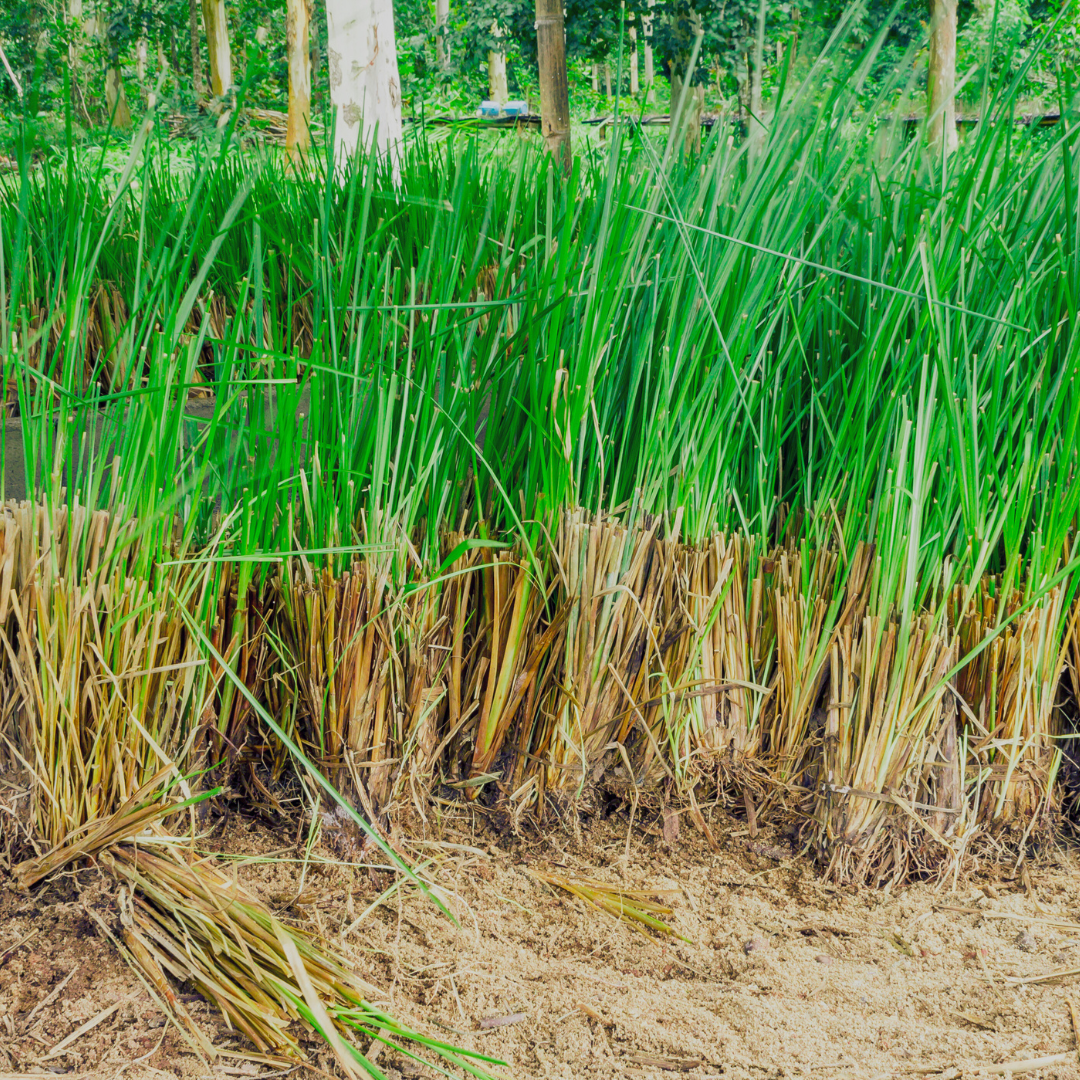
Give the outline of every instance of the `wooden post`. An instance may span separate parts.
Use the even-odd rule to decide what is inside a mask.
[[[957,0],[930,0],[931,27],[928,84],[928,108],[929,112],[928,137],[930,144],[938,154],[950,155],[958,146],[955,113],[956,48],[957,40]]]
[[[291,159],[297,160],[305,156],[310,146],[310,116],[311,72],[309,38],[310,14],[307,0],[287,0],[287,23],[286,27],[288,72],[288,114],[286,138],[286,152]]]
[[[536,23],[541,99],[541,129],[548,147],[554,158],[561,163],[564,172],[568,174],[572,163],[569,98],[565,43],[563,0],[536,0]]]

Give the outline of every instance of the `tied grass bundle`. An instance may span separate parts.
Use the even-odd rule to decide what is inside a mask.
[[[700,653],[701,695],[693,699],[692,736],[698,750],[736,767],[755,758],[761,749],[763,703],[768,694],[770,650],[763,651],[767,659],[759,665],[761,631],[764,560],[751,550],[738,535],[715,534],[703,548],[684,547],[685,608],[694,625]],[[758,574],[751,579],[746,569],[757,562]]]
[[[258,1052],[286,1063],[308,1061],[300,1036],[302,1029],[326,1039],[347,1075],[384,1075],[346,1036],[363,1035],[449,1076],[430,1055],[482,1078],[489,1075],[483,1065],[504,1065],[497,1059],[446,1044],[409,1029],[370,1002],[380,993],[353,973],[346,962],[309,936],[279,921],[264,904],[212,863],[193,859],[178,842],[154,824],[190,804],[165,801],[155,792],[160,776],[110,817],[95,823],[53,851],[15,867],[16,879],[24,889],[74,862],[91,858],[125,888],[121,903],[124,941],[140,966],[172,1009],[178,1006],[169,979],[191,984],[220,1010],[230,1027],[245,1035]],[[213,1056],[212,1046],[182,1010],[178,1010],[201,1047]]]
[[[304,934],[285,925],[235,881],[216,868],[189,861],[176,849],[149,850],[135,845],[116,845],[101,854],[101,863],[131,890],[125,938],[138,955],[179,981],[192,983],[202,995],[217,1005],[228,1023],[244,1034],[262,1052],[289,1061],[307,1061],[295,1023],[325,1038],[347,1075],[383,1076],[382,1071],[345,1036],[360,1035],[393,1048],[403,1055],[449,1076],[434,1057],[480,1078],[489,1075],[483,1065],[506,1065],[498,1059],[452,1046],[409,1029],[369,1002],[379,992],[352,973],[345,961]]]
[[[822,824],[821,840],[831,872],[839,878],[887,880],[906,877],[920,822],[910,807],[933,811],[937,807],[927,803],[926,783],[933,774],[940,782],[948,779],[935,771],[948,761],[936,757],[939,747],[955,743],[955,710],[944,709],[945,677],[956,657],[939,630],[926,615],[919,620],[909,641],[900,646],[897,620],[866,616],[859,627],[846,626],[829,653],[833,676],[823,744],[824,791],[817,811]]]
[[[980,765],[983,809],[994,822],[1030,821],[1050,804],[1050,781],[1059,752],[1054,737],[1060,735],[1057,713],[1059,686],[1071,648],[1075,649],[1075,621],[1070,627],[1064,605],[1064,589],[1055,586],[1037,604],[1022,611],[1023,598],[1018,589],[1005,599],[1000,596],[1002,582],[989,577],[980,582],[976,595],[968,600],[967,612],[951,614],[968,643],[984,640],[991,630],[1014,616],[975,661],[965,667],[957,679],[973,728],[971,751]]]

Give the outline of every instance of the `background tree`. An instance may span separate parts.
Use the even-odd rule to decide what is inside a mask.
[[[957,28],[957,0],[930,0],[930,42],[928,76],[928,133],[930,145],[939,153],[952,154],[958,143],[955,106]]]
[[[446,72],[450,67],[450,55],[446,33],[449,20],[449,0],[436,0],[435,28],[437,61],[441,71]]]
[[[541,127],[547,145],[555,160],[561,163],[564,171],[569,173],[572,161],[569,100],[563,8],[563,0],[536,0],[536,24],[541,103]]]
[[[227,93],[233,83],[232,60],[228,24],[224,0],[202,0],[202,10],[209,61],[211,92],[214,96],[220,97]]]
[[[487,59],[488,71],[488,95],[489,99],[499,104],[504,104],[509,98],[507,79],[507,67],[505,47],[503,41],[505,35],[497,20],[492,22],[490,46]]]
[[[309,29],[310,19],[308,0],[287,0],[287,24],[286,28],[288,67],[288,111],[286,149],[294,159],[302,157],[310,147],[311,71]]]
[[[132,38],[132,29],[125,13],[121,11],[102,21],[104,45],[108,58],[105,79],[105,94],[108,111],[114,127],[125,132],[131,127],[132,118],[124,87],[120,65],[121,43]]]
[[[196,0],[188,0],[188,21],[190,40],[192,87],[194,92],[197,96],[203,92],[201,62],[201,39],[198,8]]]
[[[380,149],[395,156],[402,137],[401,84],[398,69],[393,5],[391,0],[326,0],[329,82],[334,114],[335,155],[340,167],[354,153],[360,144],[367,145],[374,141]]]

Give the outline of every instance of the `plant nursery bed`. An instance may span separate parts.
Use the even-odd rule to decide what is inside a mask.
[[[318,935],[350,959],[359,975],[381,989],[389,1011],[428,1034],[505,1060],[505,1077],[874,1077],[1008,1075],[1078,1078],[1072,1002],[1080,996],[1080,859],[1066,847],[1043,851],[1031,866],[981,861],[979,875],[888,890],[828,886],[782,834],[769,830],[751,841],[745,825],[715,810],[710,816],[717,852],[687,822],[670,844],[658,826],[633,825],[621,814],[583,824],[581,831],[507,838],[465,811],[404,830],[395,840],[457,918],[457,927],[417,890],[402,888],[377,864],[341,864],[305,830],[274,828],[234,816],[219,821],[197,845],[200,852],[222,852],[224,865],[281,917]],[[341,1075],[322,1043],[305,1043],[315,1067],[284,1069],[246,1053],[244,1043],[188,985],[168,988],[220,1055],[202,1060],[121,955],[123,897],[93,868],[61,876],[23,895],[7,880],[0,894],[0,1074],[146,1079]],[[553,882],[602,881],[614,889],[647,891],[671,912],[660,916],[679,937],[645,932],[589,905]],[[386,1047],[375,1059],[388,1078],[437,1075]]]

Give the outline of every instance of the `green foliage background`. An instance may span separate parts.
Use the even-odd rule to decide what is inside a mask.
[[[6,72],[0,72],[0,102],[9,143],[15,121],[28,114],[37,117],[41,143],[58,142],[68,101],[76,136],[90,136],[108,124],[103,78],[108,65],[119,66],[131,107],[139,112],[159,85],[156,107],[189,116],[193,127],[214,130],[215,109],[207,110],[205,43],[198,0],[85,0],[81,27],[69,15],[70,0],[7,0],[0,9],[0,40],[23,94]],[[622,94],[629,92],[627,30],[633,25],[644,43],[649,16],[657,79],[651,100],[664,109],[671,70],[685,65],[696,25],[704,33],[693,81],[706,86],[707,108],[735,108],[756,37],[760,0],[637,0],[567,0],[566,21],[572,109],[578,117],[609,109],[601,74],[599,97],[593,88],[595,65],[608,64],[610,78],[622,67]],[[534,0],[474,0],[452,3],[444,38],[452,61],[445,71],[437,64],[434,2],[398,0],[395,9],[400,67],[407,110],[416,115],[447,112],[469,115],[487,94],[487,55],[500,44],[506,53],[510,92],[538,105]],[[975,108],[987,83],[1009,77],[1025,66],[1020,100],[1049,107],[1073,97],[1072,76],[1080,57],[1080,5],[1067,0],[961,0],[959,60],[963,103]],[[804,75],[836,34],[853,55],[885,24],[890,28],[865,85],[869,94],[900,65],[912,65],[910,86],[919,86],[919,67],[925,62],[926,10],[921,4],[890,5],[883,0],[813,3],[808,0],[766,0],[763,81],[767,99],[787,69],[790,77]],[[227,0],[235,80],[245,84],[246,105],[283,111],[287,102],[284,0]],[[311,0],[314,109],[319,113],[326,102],[324,0]],[[199,53],[204,80],[197,86],[193,78],[193,52]],[[193,7],[198,40],[192,43],[190,27]]]

